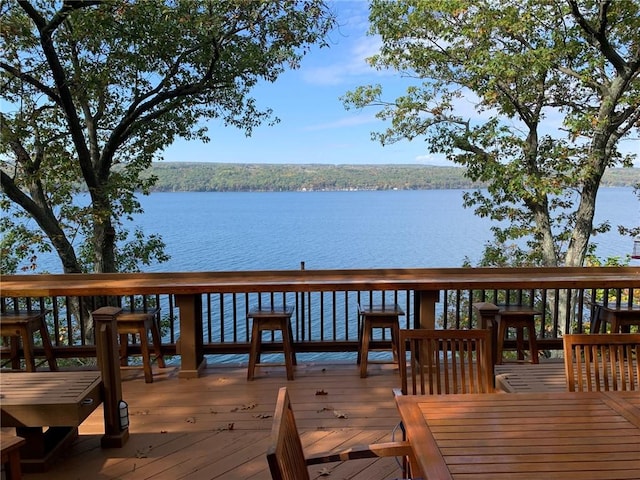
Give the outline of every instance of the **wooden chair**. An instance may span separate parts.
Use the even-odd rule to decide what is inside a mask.
[[[401,388],[401,394],[446,394],[469,393],[488,393],[494,391],[493,370],[491,359],[491,331],[483,329],[464,330],[440,329],[401,329],[399,335],[399,341]]]
[[[117,326],[120,339],[120,360],[121,366],[127,366],[130,355],[128,337],[138,335],[140,342],[140,347],[142,358],[145,383],[153,383],[153,378],[151,353],[149,346],[149,332],[151,335],[156,357],[155,359],[159,368],[165,368],[160,333],[158,325],[160,310],[159,305],[154,305],[148,298],[128,297],[128,306],[122,306],[123,310],[117,317]]]
[[[640,390],[640,334],[622,333],[613,333],[609,334],[567,334],[563,336],[565,369],[568,391],[579,391]]]
[[[286,387],[282,387],[279,391],[273,421],[271,437],[271,443],[267,451],[267,459],[272,478],[276,480],[309,480],[308,466],[313,465],[357,459],[361,459],[392,456],[409,456],[414,461],[413,453],[408,442],[391,442],[351,448],[347,450],[331,454],[324,454],[305,457],[290,400]]]

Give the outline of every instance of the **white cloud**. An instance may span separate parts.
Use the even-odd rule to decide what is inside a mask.
[[[361,114],[353,116],[346,117],[330,122],[319,124],[306,126],[302,130],[310,131],[314,131],[336,129],[356,126],[373,123],[380,122],[374,115]]]

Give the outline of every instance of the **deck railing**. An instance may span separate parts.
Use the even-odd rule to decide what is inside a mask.
[[[358,303],[398,303],[407,314],[401,320],[402,329],[419,326],[419,307],[414,289],[389,289],[386,285],[376,289],[332,289],[324,285],[320,290],[284,291],[264,287],[256,291],[211,292],[201,293],[202,338],[196,340],[210,362],[230,360],[230,355],[243,355],[249,352],[250,328],[247,312],[252,307],[271,304],[287,304],[295,307],[292,325],[296,350],[301,353],[313,353],[329,360],[337,354],[356,352],[360,327],[357,309]],[[593,311],[592,306],[595,301],[620,305],[640,304],[640,277],[635,270],[625,269],[625,275],[632,280],[627,287],[556,288],[514,289],[492,288],[440,290],[439,301],[435,307],[436,328],[476,328],[479,320],[474,314],[472,303],[478,301],[506,304],[512,303],[527,304],[543,312],[536,325],[539,348],[547,354],[562,349],[562,332],[589,332]],[[95,347],[92,340],[90,312],[105,304],[108,298],[95,296],[2,297],[2,311],[18,308],[44,308],[52,310],[47,319],[56,355],[60,358],[84,358],[95,357]],[[161,305],[160,322],[165,350],[170,355],[180,355],[180,312],[173,293],[164,292],[151,294],[145,289],[146,300]],[[118,296],[119,300],[141,302],[141,297],[137,295]],[[376,339],[373,345],[386,339],[382,336]],[[474,269],[468,269],[468,276],[474,276]]]

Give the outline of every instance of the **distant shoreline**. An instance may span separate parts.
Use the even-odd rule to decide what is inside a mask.
[[[365,191],[398,190],[463,189],[480,188],[486,185],[464,178],[464,168],[452,166],[402,165],[341,165],[319,164],[249,164],[227,163],[171,162],[157,162],[146,172],[147,176],[154,175],[159,179],[151,192],[242,192],[311,191]],[[601,187],[632,187],[640,183],[640,168],[616,168],[607,170],[601,183]]]

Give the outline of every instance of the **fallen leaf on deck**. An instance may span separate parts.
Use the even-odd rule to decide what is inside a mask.
[[[240,407],[236,407],[230,410],[230,412],[236,412],[239,410],[249,410],[254,408],[258,405],[254,403],[250,403],[252,404],[247,404]]]
[[[234,429],[234,423],[230,423],[225,427],[220,427],[216,430],[219,431],[230,431]]]
[[[218,412],[212,409],[211,410],[210,408],[209,413],[213,414],[217,414]]]
[[[348,416],[345,412],[341,412],[336,410],[334,410],[334,416],[337,418],[347,419],[348,417]]]
[[[186,420],[187,423],[194,423],[195,425],[196,421],[196,418],[194,417],[188,417]]]
[[[136,458],[147,458],[148,453],[152,450],[152,446],[148,446],[147,448],[141,449],[136,450],[136,455],[135,453]]]
[[[319,396],[324,395],[328,395],[328,394],[324,389],[322,390],[317,390],[315,394],[315,395]]]
[[[321,476],[330,476],[331,474],[331,470],[327,467],[325,467],[317,472]]]
[[[317,409],[317,413],[320,413],[324,411],[330,411],[334,409],[330,407],[323,407],[322,409],[318,410]]]
[[[256,414],[252,416],[255,418],[261,418],[263,419],[270,418],[273,416],[270,414],[262,413],[264,414]]]

